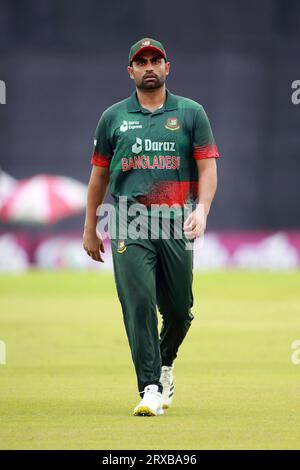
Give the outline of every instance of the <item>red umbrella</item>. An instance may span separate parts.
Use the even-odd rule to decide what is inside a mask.
[[[0,168],[0,209],[4,204],[5,202],[15,189],[17,184],[18,184],[17,180],[2,170]]]
[[[84,209],[86,202],[86,195],[87,187],[82,183],[71,178],[62,176],[42,175],[38,175],[33,177],[19,182],[13,192],[4,203],[0,211],[0,217],[2,220],[9,221],[31,223],[44,223],[42,224],[54,223],[63,218],[78,213]]]

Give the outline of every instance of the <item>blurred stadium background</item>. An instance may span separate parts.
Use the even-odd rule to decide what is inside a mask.
[[[217,268],[229,264],[254,268],[293,268],[299,264],[300,243],[299,230],[299,106],[293,105],[291,83],[299,77],[300,4],[295,0],[266,0],[241,3],[236,0],[188,1],[184,10],[180,2],[107,2],[92,0],[85,2],[28,0],[24,2],[1,0],[0,39],[1,80],[5,81],[7,89],[6,105],[0,105],[1,147],[1,169],[16,179],[28,178],[38,174],[66,175],[87,185],[94,130],[103,109],[132,93],[132,83],[127,77],[126,69],[129,46],[138,39],[147,35],[157,37],[166,45],[172,66],[168,87],[176,94],[188,96],[203,104],[209,115],[222,158],[219,162],[219,189],[209,221],[207,243],[212,251],[205,263]],[[21,265],[27,266],[27,261],[43,266],[56,267],[62,242],[67,244],[68,259],[60,260],[60,267],[94,268],[95,263],[87,263],[74,240],[81,236],[83,216],[82,212],[50,225],[31,228],[23,224],[9,223],[2,218],[0,243],[6,253],[13,249],[16,235],[20,253],[27,253]],[[51,236],[51,256],[48,245],[39,248],[40,243]],[[70,247],[67,238],[57,238],[57,249],[53,236],[57,236],[72,234]],[[9,256],[0,265],[1,270],[9,269]],[[49,252],[48,258],[44,259],[40,252]],[[12,269],[18,269],[16,257]],[[234,233],[229,241],[229,231]]]
[[[6,83],[6,105],[0,105],[0,339],[7,344],[7,365],[1,365],[0,409],[4,417],[0,430],[0,448],[291,448],[300,447],[299,369],[291,363],[291,343],[300,337],[299,292],[300,240],[299,130],[300,106],[292,103],[292,81],[299,79],[300,3],[296,0],[254,0],[250,2],[234,0],[138,1],[0,0],[0,79]],[[178,382],[177,406],[160,423],[162,432],[158,434],[155,423],[132,423],[131,417],[122,418],[136,402],[136,391],[131,363],[112,275],[108,243],[104,266],[89,260],[81,246],[86,186],[88,181],[95,126],[104,108],[132,93],[132,82],[126,77],[127,58],[130,45],[145,36],[158,38],[166,47],[171,63],[168,87],[173,93],[189,97],[203,104],[209,116],[222,158],[219,162],[219,189],[211,212],[204,246],[195,259],[195,270],[210,271],[195,275],[195,326],[182,350],[177,366]],[[64,188],[53,196],[59,206],[61,216],[37,223],[33,215],[41,213],[40,183],[48,185],[52,176],[63,177]],[[31,221],[8,221],[7,197],[22,180],[35,180],[25,212]],[[20,203],[25,201],[24,192],[18,195]]]

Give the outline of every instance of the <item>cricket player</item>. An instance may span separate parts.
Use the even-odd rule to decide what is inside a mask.
[[[140,204],[150,215],[152,208],[159,221],[159,235],[154,237],[149,236],[138,238],[128,233],[126,237],[113,236],[111,242],[116,286],[123,313],[123,317],[137,378],[138,389],[141,400],[132,412],[134,416],[160,416],[172,403],[174,392],[173,369],[178,350],[186,335],[193,319],[192,311],[193,301],[192,287],[193,251],[186,246],[205,232],[207,218],[217,188],[217,175],[216,160],[219,156],[208,118],[202,106],[193,100],[172,94],[166,87],[166,79],[170,71],[170,66],[165,49],[161,43],[151,38],[144,38],[133,45],[130,50],[128,64],[128,73],[135,85],[135,90],[130,97],[113,105],[104,111],[96,129],[91,174],[89,183],[83,239],[83,246],[89,256],[96,261],[103,262],[104,243],[96,231],[97,218],[96,210],[103,203],[108,186],[113,197],[117,213],[120,199],[125,197],[129,213],[134,204]],[[182,236],[176,237],[173,225],[188,204],[193,204],[188,216],[182,218]],[[167,216],[172,230],[170,237],[162,237],[163,225]],[[156,306],[162,317],[162,327],[159,334]],[[161,205],[164,209],[157,215],[156,209]]]

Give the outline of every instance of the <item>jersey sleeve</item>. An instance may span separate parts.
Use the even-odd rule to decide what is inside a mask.
[[[98,123],[95,133],[93,155],[92,153],[91,164],[102,167],[109,167],[113,152],[108,133],[108,126],[107,119],[104,113],[101,117]]]
[[[193,137],[193,156],[195,160],[210,158],[218,158],[219,154],[213,135],[208,117],[203,107],[199,106],[197,110],[194,118]]]

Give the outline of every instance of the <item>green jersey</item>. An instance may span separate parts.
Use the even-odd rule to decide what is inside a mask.
[[[191,99],[173,95],[167,89],[165,104],[152,113],[140,105],[135,92],[128,98],[108,108],[102,115],[96,129],[95,136],[94,150],[91,163],[103,167],[109,167],[110,175],[110,190],[116,204],[121,196],[126,196],[129,203],[141,203],[147,206],[154,204],[178,205],[182,207],[187,203],[192,203],[197,198],[198,180],[198,172],[195,160],[207,158],[215,158],[219,156],[208,118],[202,106]]]

